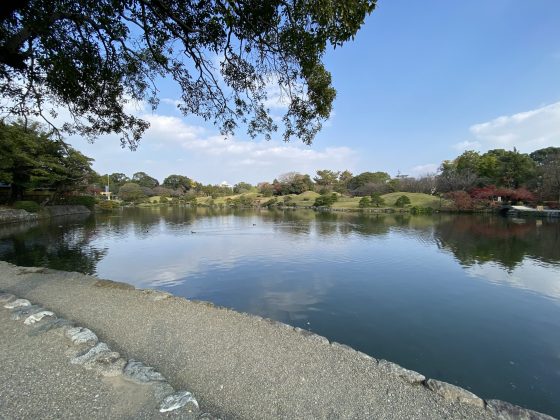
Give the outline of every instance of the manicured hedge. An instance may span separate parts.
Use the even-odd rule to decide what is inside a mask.
[[[13,206],[15,209],[19,209],[34,213],[38,212],[41,208],[39,204],[33,201],[16,201]]]

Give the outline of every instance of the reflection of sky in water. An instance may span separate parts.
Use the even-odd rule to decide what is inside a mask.
[[[469,276],[485,279],[493,283],[501,284],[528,290],[556,299],[560,299],[560,266],[555,266],[536,260],[525,258],[523,262],[510,271],[495,263],[479,263],[465,269]]]
[[[214,273],[234,273],[236,269],[245,264],[258,264],[263,276],[268,270],[275,269],[293,276],[305,265],[346,265],[350,274],[357,265],[362,270],[369,267],[378,270],[381,265],[387,275],[387,266],[398,265],[397,272],[422,270],[436,274],[444,267],[455,263],[450,252],[436,249],[433,227],[415,229],[408,226],[391,226],[376,235],[363,234],[355,223],[325,222],[269,222],[256,217],[239,221],[232,215],[212,218],[198,219],[187,227],[161,221],[144,232],[130,225],[123,231],[101,230],[99,236],[91,243],[91,247],[108,249],[107,253],[97,266],[97,275],[131,282],[140,287],[168,287],[178,286],[194,278]],[[477,262],[463,267],[467,276],[484,279],[491,282],[529,290],[549,297],[560,298],[560,265],[551,265],[528,257],[512,269],[508,269],[497,263],[489,262],[485,263]],[[287,296],[292,292],[268,290],[263,298],[275,296]],[[318,287],[308,293],[293,291],[298,296],[318,293]],[[290,299],[277,297],[275,306]],[[200,287],[193,283],[190,292],[195,294]],[[270,277],[266,287],[274,288],[274,283]],[[331,273],[322,272],[328,279]],[[294,297],[293,302],[302,300]]]

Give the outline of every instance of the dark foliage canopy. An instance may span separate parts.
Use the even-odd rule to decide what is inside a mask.
[[[126,111],[125,102],[145,101],[155,109],[158,104],[158,78],[173,78],[180,88],[181,95],[178,107],[186,115],[197,115],[218,125],[224,135],[231,135],[240,124],[246,125],[249,135],[264,134],[268,139],[277,128],[266,105],[270,82],[279,86],[288,108],[283,118],[285,141],[296,136],[308,145],[330,113],[335,94],[330,74],[323,65],[322,58],[328,46],[336,47],[351,39],[375,7],[376,0],[238,0],[21,0],[0,2],[0,93],[4,99],[0,111],[4,116],[43,117],[52,122],[56,107],[68,110],[72,118],[61,128],[68,133],[78,133],[91,139],[103,134],[118,133],[123,145],[134,149],[149,124]]]
[[[8,125],[0,122],[0,182],[11,185],[12,200],[22,199],[25,190],[36,188],[48,188],[60,193],[79,189],[87,185],[87,181],[93,174],[91,167],[92,160],[66,144],[57,138],[51,138],[36,122],[25,127],[21,124],[16,123]]]

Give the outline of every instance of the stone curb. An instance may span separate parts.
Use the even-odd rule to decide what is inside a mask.
[[[133,359],[127,360],[121,357],[119,353],[111,350],[106,343],[100,342],[96,334],[87,328],[76,326],[72,322],[62,318],[58,318],[53,312],[32,304],[28,299],[19,299],[11,294],[0,292],[0,303],[2,307],[11,311],[11,319],[21,321],[30,328],[29,335],[34,336],[55,329],[61,329],[65,338],[71,342],[74,348],[69,353],[71,364],[80,365],[86,369],[95,371],[103,376],[121,376],[128,381],[151,386],[159,405],[158,410],[162,413],[167,413],[178,410],[193,416],[193,419],[217,420],[217,418],[208,413],[201,412],[197,401],[190,391],[182,390],[176,391],[168,382],[164,376],[153,368]]]
[[[500,400],[484,400],[466,389],[446,382],[428,378],[418,372],[407,369],[395,363],[384,360],[378,360],[347,345],[336,342],[307,330],[289,325],[278,321],[246,313],[239,313],[255,320],[265,322],[277,328],[298,333],[307,339],[327,345],[338,351],[356,355],[378,367],[388,375],[416,386],[421,386],[448,401],[454,403],[471,405],[485,409],[495,417],[505,420],[558,420],[554,417]],[[234,311],[229,308],[219,306],[207,301],[190,300],[190,301],[204,306],[227,311]],[[181,297],[171,296],[176,299],[188,299]],[[151,289],[143,289],[145,294]],[[166,293],[156,291],[152,293]]]
[[[219,306],[207,301],[188,300],[192,303],[211,308],[240,314],[259,322],[264,322],[284,330],[294,332],[309,340],[326,345],[330,345],[333,350],[343,352],[357,356],[367,361],[390,376],[414,386],[420,386],[442,398],[452,403],[473,405],[477,407],[486,409],[490,414],[500,419],[509,420],[555,420],[554,417],[499,400],[485,400],[465,389],[455,385],[429,378],[415,371],[407,369],[395,363],[384,360],[378,360],[349,346],[336,342],[307,330],[289,325],[278,321],[246,313],[241,313],[225,307]],[[181,391],[175,392],[167,382],[154,379],[151,383],[156,384],[154,392],[164,401],[159,409],[172,410],[177,401],[183,401],[190,407],[198,406],[194,397],[185,395],[189,391]],[[147,372],[155,372],[154,368],[138,369],[136,361],[130,360],[123,370],[123,376],[127,377],[126,371],[138,371],[137,375],[133,380],[128,374],[128,379],[141,383],[145,383],[142,378],[151,375]],[[152,289],[135,289],[142,292],[150,300],[156,301],[168,299],[189,300],[168,293]],[[22,306],[33,306],[27,299],[17,299],[12,295],[0,294],[0,303],[7,302],[15,308]],[[122,289],[128,289],[128,284],[104,280],[95,283],[95,286]],[[210,414],[199,414],[199,419],[215,419]],[[39,328],[47,330],[52,327],[48,324],[43,323]],[[67,322],[59,318],[55,318],[51,323]],[[166,396],[175,395],[176,400],[165,400]],[[3,296],[11,296],[11,299],[4,300]],[[34,313],[40,313],[37,309]],[[130,289],[134,289],[132,285]]]

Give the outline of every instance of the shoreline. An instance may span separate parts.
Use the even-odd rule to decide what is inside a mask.
[[[80,214],[91,214],[91,210],[82,205],[57,205],[53,206],[48,206],[42,209],[40,212],[32,213],[25,210],[8,208],[0,208],[0,224],[7,224],[31,222],[53,218],[61,216],[66,216]]]
[[[96,332],[102,339],[126,357],[142,360],[161,371],[174,387],[190,389],[200,398],[201,408],[224,418],[306,417],[379,418],[425,417],[440,418],[519,418],[550,419],[551,417],[496,400],[484,400],[464,389],[432,379],[387,361],[377,359],[313,333],[275,321],[215,306],[211,303],[195,301],[148,289],[136,289],[131,285],[79,274],[48,269],[19,267],[0,261],[0,290],[34,302]]]

